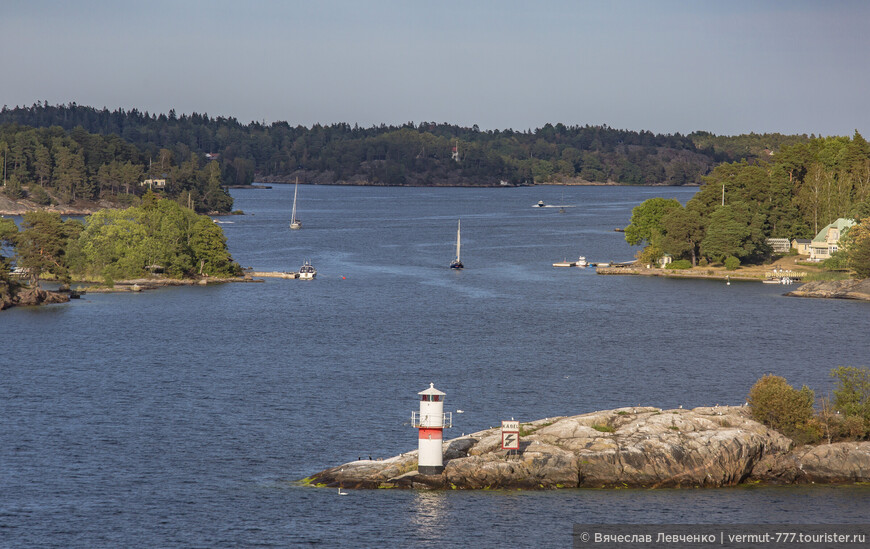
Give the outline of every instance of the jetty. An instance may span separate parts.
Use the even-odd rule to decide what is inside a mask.
[[[294,279],[299,279],[299,273],[291,271],[287,272],[279,272],[275,271],[271,272],[261,271],[246,271],[246,275],[247,274],[252,277],[271,278]]]
[[[672,269],[638,265],[634,264],[625,264],[597,265],[596,274],[605,275],[623,275],[656,276],[678,278],[725,280],[766,281],[783,276],[787,276],[793,281],[799,281],[808,275],[803,271],[767,271],[755,269],[750,267],[729,271],[719,268]]]

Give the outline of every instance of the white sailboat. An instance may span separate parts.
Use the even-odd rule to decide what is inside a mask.
[[[296,182],[294,192],[294,199],[293,204],[290,224],[289,225],[290,229],[301,229],[302,225],[300,220],[296,218],[297,192],[298,194],[298,178],[296,178]]]
[[[457,227],[456,255],[454,260],[451,262],[450,267],[452,269],[463,269],[464,266],[460,259],[461,237],[461,220],[459,220]]]

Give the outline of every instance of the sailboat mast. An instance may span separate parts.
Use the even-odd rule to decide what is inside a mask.
[[[460,262],[460,253],[461,241],[460,234],[461,224],[461,220],[458,221],[457,233],[456,254],[456,260]]]
[[[298,178],[297,176],[294,192],[294,198],[291,217],[291,222],[295,222],[296,220],[296,204],[298,189]]]

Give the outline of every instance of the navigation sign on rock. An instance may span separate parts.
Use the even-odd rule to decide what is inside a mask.
[[[519,421],[510,420],[512,421],[502,421],[502,449],[509,450],[519,450]]]

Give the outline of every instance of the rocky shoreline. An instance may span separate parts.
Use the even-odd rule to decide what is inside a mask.
[[[13,293],[4,292],[0,293],[0,310],[18,306],[32,306],[50,304],[67,303],[71,297],[71,292],[45,290],[38,288],[25,288],[17,292]]]
[[[631,407],[567,417],[549,418],[521,424],[521,449],[514,454],[501,449],[500,429],[490,429],[443,441],[445,471],[439,475],[422,475],[417,472],[417,452],[413,451],[383,460],[360,460],[327,469],[302,480],[304,484],[327,487],[358,488],[509,489],[718,487],[750,483],[796,484],[805,483],[847,483],[870,482],[870,442],[844,442],[814,446],[796,446],[792,440],[750,418],[747,407],[717,407],[665,410],[648,407]]]
[[[64,303],[69,302],[71,298],[77,298],[88,293],[112,293],[135,292],[157,289],[163,287],[205,285],[233,282],[260,283],[265,281],[247,276],[241,277],[219,278],[214,277],[193,279],[157,279],[151,278],[117,281],[111,287],[94,283],[76,282],[74,288],[57,290],[32,289],[26,286],[14,292],[9,292],[7,288],[0,288],[0,302],[0,310],[21,306],[32,306]]]
[[[861,279],[859,280],[821,281],[809,282],[792,291],[785,294],[786,296],[820,298],[853,299],[853,300],[870,301],[870,279]]]

